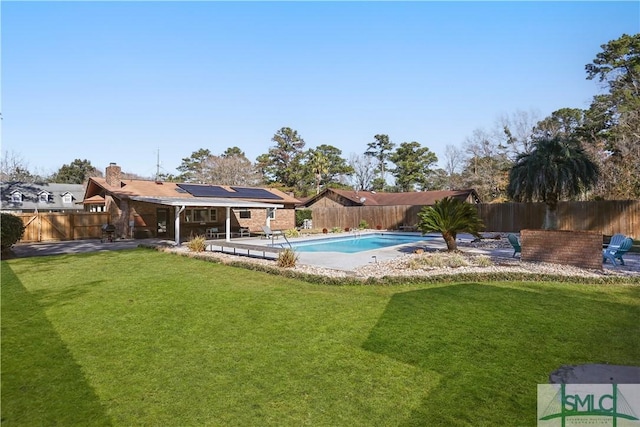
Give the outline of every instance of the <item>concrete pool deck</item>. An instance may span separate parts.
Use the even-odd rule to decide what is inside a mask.
[[[403,255],[413,253],[415,249],[422,248],[428,250],[441,250],[447,248],[440,234],[427,234],[425,243],[409,243],[396,246],[354,253],[326,252],[298,252],[300,264],[346,271],[350,271],[360,266],[378,262],[387,261]],[[151,246],[173,246],[174,242],[164,239],[129,239],[103,243],[97,238],[87,240],[39,243],[19,243],[12,248],[16,257],[42,256],[64,254],[71,254],[128,249],[135,248],[140,245]],[[619,271],[640,275],[640,253],[627,253],[624,257],[626,266],[614,266],[609,263],[602,264],[605,270]],[[460,249],[465,252],[499,258],[512,259],[513,251],[510,247],[488,248],[461,246]],[[256,237],[233,238],[231,242],[263,246],[271,244],[272,240],[263,238]],[[333,235],[315,234],[289,239],[293,242],[304,240],[321,240],[333,237],[345,237],[347,233]],[[457,239],[462,243],[468,243],[473,240],[473,236],[466,234],[460,234]],[[401,232],[403,236],[411,235],[420,236],[420,233]],[[280,237],[272,242],[286,244],[284,238]],[[218,250],[219,246],[212,241],[212,247],[208,249]],[[269,255],[275,258],[275,253]],[[224,239],[219,241],[224,244]]]

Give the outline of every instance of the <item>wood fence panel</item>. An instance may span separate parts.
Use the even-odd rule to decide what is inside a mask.
[[[30,213],[16,214],[22,221],[26,228],[21,242],[39,242],[82,239],[99,238],[102,236],[102,224],[108,223],[110,218],[109,213]]]
[[[559,230],[597,231],[605,235],[620,233],[640,239],[640,200],[614,201],[559,202],[558,209]],[[361,220],[365,220],[373,228],[379,225],[384,229],[397,229],[403,225],[415,225],[418,221],[418,214],[423,206],[367,206],[365,207],[350,207],[316,208],[312,209],[313,227],[330,229],[334,227],[357,227]],[[518,232],[523,229],[541,229],[543,224],[546,210],[545,203],[501,203],[497,204],[476,204],[480,218],[484,221],[486,232]]]
[[[62,214],[54,213],[44,213],[39,215],[41,222],[42,232],[41,236],[48,236],[48,240],[72,240],[73,234],[73,219],[72,215],[61,213]]]
[[[76,240],[102,237],[102,226],[110,221],[110,213],[78,213],[74,215],[73,239]]]

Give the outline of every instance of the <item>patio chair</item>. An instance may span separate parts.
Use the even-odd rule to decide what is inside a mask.
[[[616,266],[616,259],[618,259],[621,265],[625,265],[622,256],[630,250],[633,245],[633,239],[627,236],[618,246],[612,245],[603,250],[603,263],[606,263],[609,259],[613,265]]]
[[[507,236],[509,242],[512,246],[514,250],[512,257],[515,257],[517,253],[521,253],[521,246],[519,241],[516,235],[511,233]]]
[[[625,235],[621,234],[614,234],[611,238],[610,242],[609,243],[605,249],[615,248],[619,247],[626,237]]]
[[[265,234],[265,238],[269,238],[273,239],[275,238],[279,238],[279,236],[283,235],[283,232],[279,230],[272,231],[269,226],[263,225],[265,226],[261,226],[262,229]]]
[[[212,238],[216,237],[219,231],[217,227],[209,227],[211,228],[207,228],[205,234],[206,234],[206,238]]]

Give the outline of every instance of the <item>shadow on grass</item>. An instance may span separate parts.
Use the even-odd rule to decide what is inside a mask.
[[[80,368],[47,318],[42,307],[33,295],[26,291],[7,263],[2,264],[2,350],[1,357],[2,371],[1,386],[2,426],[62,425],[67,426],[108,426],[112,424],[93,389],[86,381]]]
[[[535,425],[537,383],[547,383],[549,373],[563,364],[602,363],[640,365],[640,345],[636,337],[640,335],[640,310],[638,306],[594,300],[574,290],[547,287],[544,292],[476,284],[462,284],[395,294],[363,346],[367,350],[382,354],[442,374],[442,381],[414,412],[406,425]]]

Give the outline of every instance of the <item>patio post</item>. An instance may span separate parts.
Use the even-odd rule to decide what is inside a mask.
[[[181,242],[180,241],[180,215],[186,208],[186,206],[179,206],[181,207],[175,209],[175,242],[177,246],[179,246]]]
[[[231,234],[230,230],[231,224],[231,209],[228,205],[226,208],[225,233],[225,237],[227,242],[229,242]]]

